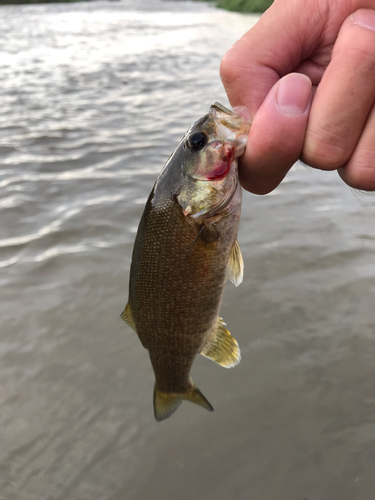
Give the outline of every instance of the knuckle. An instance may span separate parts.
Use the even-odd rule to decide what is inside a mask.
[[[254,65],[248,54],[251,53],[251,49],[245,39],[241,38],[225,53],[221,61],[220,68],[220,76],[226,89],[230,88],[237,89],[243,89],[244,85],[251,80],[253,76],[256,76]]]
[[[333,58],[338,53],[344,61],[351,61],[355,62],[355,72],[364,75],[368,73],[374,74],[375,70],[375,52],[374,48],[375,40],[375,30],[365,29],[358,30],[358,25],[354,25],[351,23],[344,23],[343,29],[339,36],[333,52]],[[354,27],[355,32],[352,31]]]
[[[363,43],[363,41],[357,41],[354,45],[347,47],[347,58],[356,61],[357,69],[361,74],[365,76],[369,74],[372,75],[375,73],[375,52],[373,44]]]
[[[356,158],[353,157],[345,166],[339,169],[339,173],[346,184],[353,188],[368,191],[375,191],[375,167],[374,156],[365,153],[357,156]]]
[[[319,134],[314,135],[310,134],[306,136],[305,142],[302,153],[302,160],[311,166],[323,170],[333,170],[337,169],[346,163],[352,152],[352,149],[346,144],[341,135],[333,134],[331,129],[330,134]]]
[[[243,68],[240,64],[235,54],[235,47],[233,47],[227,51],[221,61],[220,66],[220,76],[223,83],[225,87],[233,85],[237,80],[243,76]]]
[[[314,154],[308,151],[307,152],[303,151],[301,158],[302,161],[308,165],[314,168],[322,170],[327,171],[335,170],[342,166],[344,162],[339,161],[336,157],[331,154],[331,151],[326,151],[322,150]]]
[[[372,172],[366,171],[365,172],[361,171],[354,173],[351,172],[350,174],[342,173],[339,171],[342,178],[347,185],[353,188],[358,189],[365,191],[375,191],[375,171]],[[367,172],[367,175],[364,173]]]

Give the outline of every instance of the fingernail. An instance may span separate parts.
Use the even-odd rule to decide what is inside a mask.
[[[282,78],[279,82],[276,95],[276,101],[283,114],[294,115],[303,114],[307,108],[310,98],[312,85],[310,79],[303,74],[293,73]]]
[[[373,30],[375,30],[375,11],[367,9],[360,9],[355,12],[351,15],[351,19],[353,23],[367,28]]]

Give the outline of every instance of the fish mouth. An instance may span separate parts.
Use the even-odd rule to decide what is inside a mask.
[[[251,124],[251,122],[233,112],[218,102],[214,102],[210,108],[209,113],[212,117],[215,124],[216,131],[216,135],[224,137],[226,141],[233,144],[234,148],[234,158],[237,158],[244,153]]]
[[[234,163],[235,169],[238,163],[234,161],[236,157],[236,147],[234,143],[228,142],[224,142],[220,140],[212,140],[208,145],[209,149],[216,152],[220,155],[214,161],[211,169],[202,180],[207,181],[219,181],[225,178],[229,173]]]

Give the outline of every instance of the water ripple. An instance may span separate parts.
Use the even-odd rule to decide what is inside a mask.
[[[149,360],[136,335],[119,318],[126,302],[132,247],[142,209],[158,172],[189,126],[205,113],[213,100],[227,102],[218,71],[221,57],[234,41],[255,23],[258,17],[225,12],[206,2],[144,0],[100,1],[0,6],[0,94],[2,106],[0,117],[0,334],[0,443],[0,498],[23,500],[70,499],[134,500],[176,498],[265,498],[272,500],[282,498],[372,498],[375,490],[373,448],[374,383],[375,197],[346,189],[335,172],[319,172],[296,165],[278,189],[264,198],[244,194],[239,238],[245,263],[245,280],[239,289],[228,285],[223,299],[223,315],[244,352],[240,368],[225,374],[198,359],[193,377],[217,408],[213,416],[187,404],[164,427],[153,424],[152,405],[153,375]]]

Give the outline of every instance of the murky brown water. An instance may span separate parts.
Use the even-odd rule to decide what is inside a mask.
[[[226,102],[217,71],[222,54],[257,18],[220,11],[205,3],[130,0],[116,3],[105,2],[7,7],[0,7],[0,97],[0,221],[0,500],[372,500],[375,489],[375,194],[354,193],[335,175],[296,167],[273,194],[263,197],[245,195],[239,239],[245,262],[245,280],[238,289],[228,283],[221,312],[242,349],[242,363],[234,370],[225,370],[202,358],[196,360],[192,377],[216,409],[212,414],[186,402],[172,418],[160,424],[154,422],[152,408],[153,376],[147,354],[134,333],[118,318],[127,300],[128,275],[133,241],[143,206],[156,175],[186,129],[207,110],[212,100]]]

